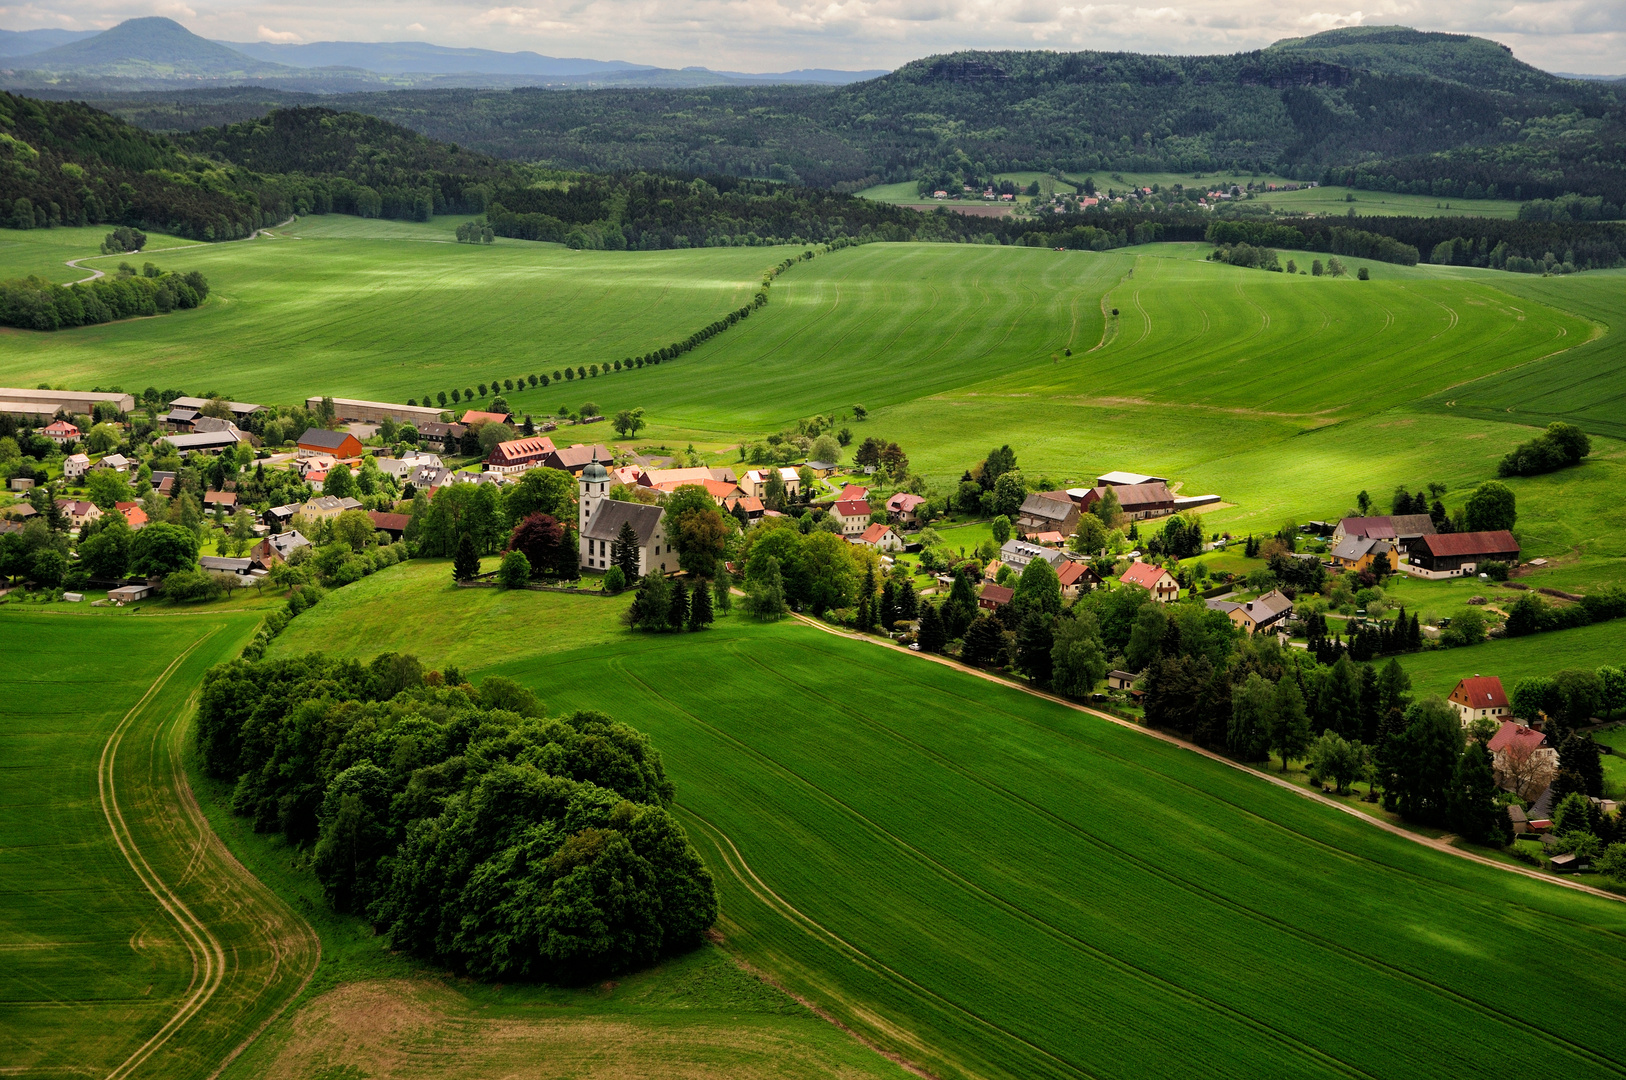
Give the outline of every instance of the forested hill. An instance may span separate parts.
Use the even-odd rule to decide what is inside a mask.
[[[1373,188],[1460,196],[1470,183],[1508,198],[1551,198],[1573,191],[1626,205],[1626,86],[1561,79],[1521,63],[1500,45],[1482,39],[1388,27],[1331,31],[1250,53],[1186,57],[1096,52],[966,52],[917,60],[882,78],[832,89],[767,87],[690,90],[510,91],[431,90],[337,95],[331,105],[380,117],[440,139],[501,157],[593,171],[638,169],[775,178],[849,191],[876,182],[1025,170],[1202,172],[1239,167]],[[109,100],[106,106],[155,126],[180,128],[263,113],[272,99],[263,93],[202,92]]]

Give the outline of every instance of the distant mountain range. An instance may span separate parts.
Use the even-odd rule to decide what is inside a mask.
[[[416,87],[504,87],[537,85],[582,88],[599,86],[696,88],[707,86],[786,84],[842,85],[887,74],[884,70],[856,71],[809,69],[778,73],[717,72],[700,66],[675,70],[618,61],[550,57],[535,53],[447,47],[418,42],[322,42],[302,44],[214,42],[195,35],[175,21],[160,17],[130,19],[104,32],[0,31],[0,86],[19,89],[134,91],[217,85],[254,85],[312,93]]]

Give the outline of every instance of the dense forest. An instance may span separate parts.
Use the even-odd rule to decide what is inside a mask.
[[[1181,57],[1099,52],[966,52],[917,60],[882,78],[837,88],[775,86],[678,90],[426,90],[339,95],[329,104],[386,119],[439,139],[502,157],[590,171],[644,170],[780,179],[840,190],[911,179],[946,169],[977,175],[1020,170],[1197,172],[1250,169],[1375,189],[1463,197],[1472,190],[1516,199],[1548,199],[1574,192],[1626,206],[1626,122],[1620,85],[1560,79],[1518,61],[1504,47],[1480,38],[1388,28],[1345,28],[1239,55]],[[308,97],[236,89],[110,99],[105,106],[148,126],[173,129],[243,119]]]

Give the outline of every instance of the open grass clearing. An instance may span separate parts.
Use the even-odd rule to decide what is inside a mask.
[[[1401,664],[1411,676],[1414,692],[1448,695],[1460,679],[1475,675],[1498,676],[1509,691],[1518,678],[1551,674],[1560,670],[1575,668],[1591,670],[1601,665],[1626,666],[1626,620],[1616,620],[1584,627],[1487,642],[1475,646],[1427,651],[1400,657]]]
[[[197,242],[157,232],[148,233],[147,250],[131,255],[100,257],[100,246],[114,226],[105,226],[18,230],[0,227],[0,279],[39,276],[49,281],[67,283],[92,277],[90,269],[77,270],[65,264],[69,259],[93,258],[87,265],[112,273],[121,261],[130,262],[139,268],[145,261],[154,261],[164,269],[170,269],[168,258],[171,252],[163,249],[205,246]]]
[[[679,783],[678,803],[724,887],[724,933],[731,947],[854,1026],[939,1075],[1119,1077],[1200,1068],[1209,1075],[1435,1075],[1439,1045],[1452,1045],[1457,1075],[1504,1075],[1508,1067],[1558,1067],[1579,1076],[1626,1073],[1626,1050],[1606,1012],[1626,909],[1437,854],[1168,745],[944,667],[793,624],[763,627],[731,617],[706,634],[654,638],[622,632],[582,649],[556,649],[528,638],[476,671],[522,678],[553,708],[599,707],[649,732]],[[1577,1007],[1541,1031],[1518,1020],[1532,933],[1548,973],[1577,988]],[[340,621],[321,628],[296,619],[279,648],[354,648]],[[465,590],[436,606],[441,621],[473,626]],[[412,621],[370,641],[375,650],[412,647]],[[545,622],[555,596],[531,594],[528,623]],[[832,662],[845,672],[839,695],[828,690]]]

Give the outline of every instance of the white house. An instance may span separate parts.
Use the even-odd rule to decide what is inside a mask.
[[[739,482],[739,486],[747,496],[762,498],[770,476],[774,470],[750,470]],[[801,482],[797,470],[786,467],[782,467],[777,470],[779,476],[785,487],[787,497],[796,497],[800,494]]]
[[[902,551],[905,545],[903,540],[892,526],[880,523],[870,525],[862,534],[853,538],[853,542],[867,546],[882,552],[895,552]]]
[[[870,504],[863,500],[843,500],[835,503],[830,513],[840,523],[843,535],[852,539],[863,533],[870,523],[871,509]]]
[[[623,525],[630,524],[637,538],[639,573],[672,572],[678,569],[676,554],[664,535],[664,510],[661,506],[608,499],[611,476],[602,464],[592,460],[584,467],[578,481],[579,489],[578,523],[580,564],[583,568],[602,571],[612,566],[612,546],[620,537]]]
[[[90,466],[88,455],[81,453],[76,453],[65,458],[63,464],[64,476],[65,480],[75,480],[83,478]]]

